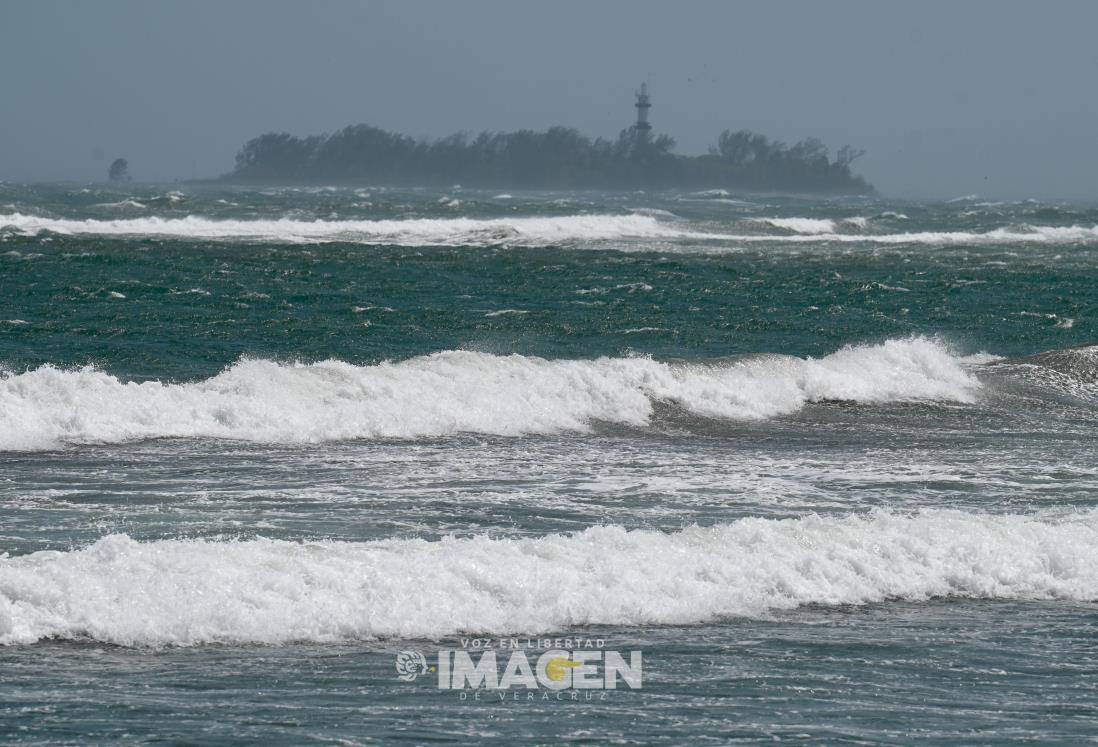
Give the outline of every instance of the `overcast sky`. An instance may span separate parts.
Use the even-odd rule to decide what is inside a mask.
[[[676,137],[679,153],[703,153],[723,129],[748,128],[788,142],[815,135],[834,149],[849,142],[868,151],[856,168],[888,196],[1095,197],[1098,190],[1098,2],[967,1],[701,2],[510,0],[475,2],[291,2],[284,0],[205,2],[0,0],[0,180],[102,180],[113,157],[126,156],[135,179],[167,181],[225,173],[242,143],[261,132],[322,133],[363,122],[423,137],[455,132],[572,125],[591,135],[614,136],[634,119],[633,92],[644,79],[652,86],[654,129]]]

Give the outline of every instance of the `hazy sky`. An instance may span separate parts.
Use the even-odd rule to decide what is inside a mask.
[[[654,129],[675,136],[683,153],[702,153],[724,128],[749,128],[789,142],[814,134],[834,149],[848,142],[868,152],[855,166],[885,194],[904,196],[1098,197],[1098,2],[929,1],[739,2],[648,1],[322,2],[196,2],[0,0],[0,180],[104,179],[111,158],[125,156],[138,180],[171,180],[225,173],[243,142],[261,132],[322,133],[360,121],[418,136],[438,136],[461,130],[538,128],[564,123],[592,135],[614,136],[634,119],[633,92],[643,79],[652,87]]]

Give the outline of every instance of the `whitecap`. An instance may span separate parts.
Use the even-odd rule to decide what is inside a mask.
[[[757,218],[752,220],[770,225],[779,228],[805,234],[821,234],[834,232],[836,227],[835,221],[828,219],[821,219],[793,217],[789,218]]]
[[[649,426],[657,402],[667,403],[702,418],[756,421],[797,412],[808,403],[835,400],[870,404],[925,401],[974,402],[982,385],[953,352],[938,340],[916,337],[873,345],[849,346],[820,359],[770,355],[735,360],[668,362],[636,357],[563,360],[454,350],[400,361],[361,366],[334,360],[306,364],[244,359],[210,379],[184,383],[126,381],[91,367],[70,371],[47,365],[20,374],[0,374],[0,450],[40,450],[68,444],[115,443],[150,438],[221,438],[273,443],[307,443],[353,439],[438,437],[467,432],[511,436],[589,431],[595,423],[605,422],[637,427]]]
[[[645,215],[584,215],[553,217],[522,217],[495,219],[449,218],[389,220],[303,220],[288,218],[269,220],[212,219],[195,215],[179,218],[148,217],[112,220],[51,219],[15,213],[0,216],[0,223],[30,235],[45,231],[74,235],[145,236],[179,236],[191,238],[272,240],[291,242],[347,242],[409,246],[466,245],[509,243],[538,246],[572,242],[636,238],[708,238],[707,234],[693,232],[665,224]]]
[[[1093,602],[1098,596],[1098,511],[1001,515],[929,508],[914,514],[877,510],[862,514],[805,516],[787,519],[746,518],[728,523],[666,532],[599,525],[573,534],[515,538],[479,535],[462,539],[389,539],[369,542],[169,539],[141,542],[124,535],[110,535],[84,548],[0,558],[0,644],[24,645],[43,640],[92,640],[127,646],[324,642],[385,638],[437,638],[467,633],[543,633],[583,626],[686,625],[770,614],[809,605],[847,605],[956,598]]]

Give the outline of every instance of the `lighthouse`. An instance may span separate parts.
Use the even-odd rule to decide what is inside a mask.
[[[646,134],[651,130],[651,126],[648,121],[648,113],[651,105],[646,82],[641,84],[640,90],[636,94],[636,99],[637,119],[634,128],[638,133]]]

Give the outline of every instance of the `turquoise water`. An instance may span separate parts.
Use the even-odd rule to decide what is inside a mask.
[[[1098,558],[1098,347],[1098,208],[1079,204],[960,199],[946,202],[693,193],[493,192],[438,190],[0,185],[0,552],[0,735],[30,744],[117,741],[316,743],[392,741],[757,742],[957,743],[1076,742],[1094,735]],[[467,636],[588,636],[645,656],[643,688],[616,690],[595,701],[472,702],[426,678],[397,680],[396,653],[457,648]]]

